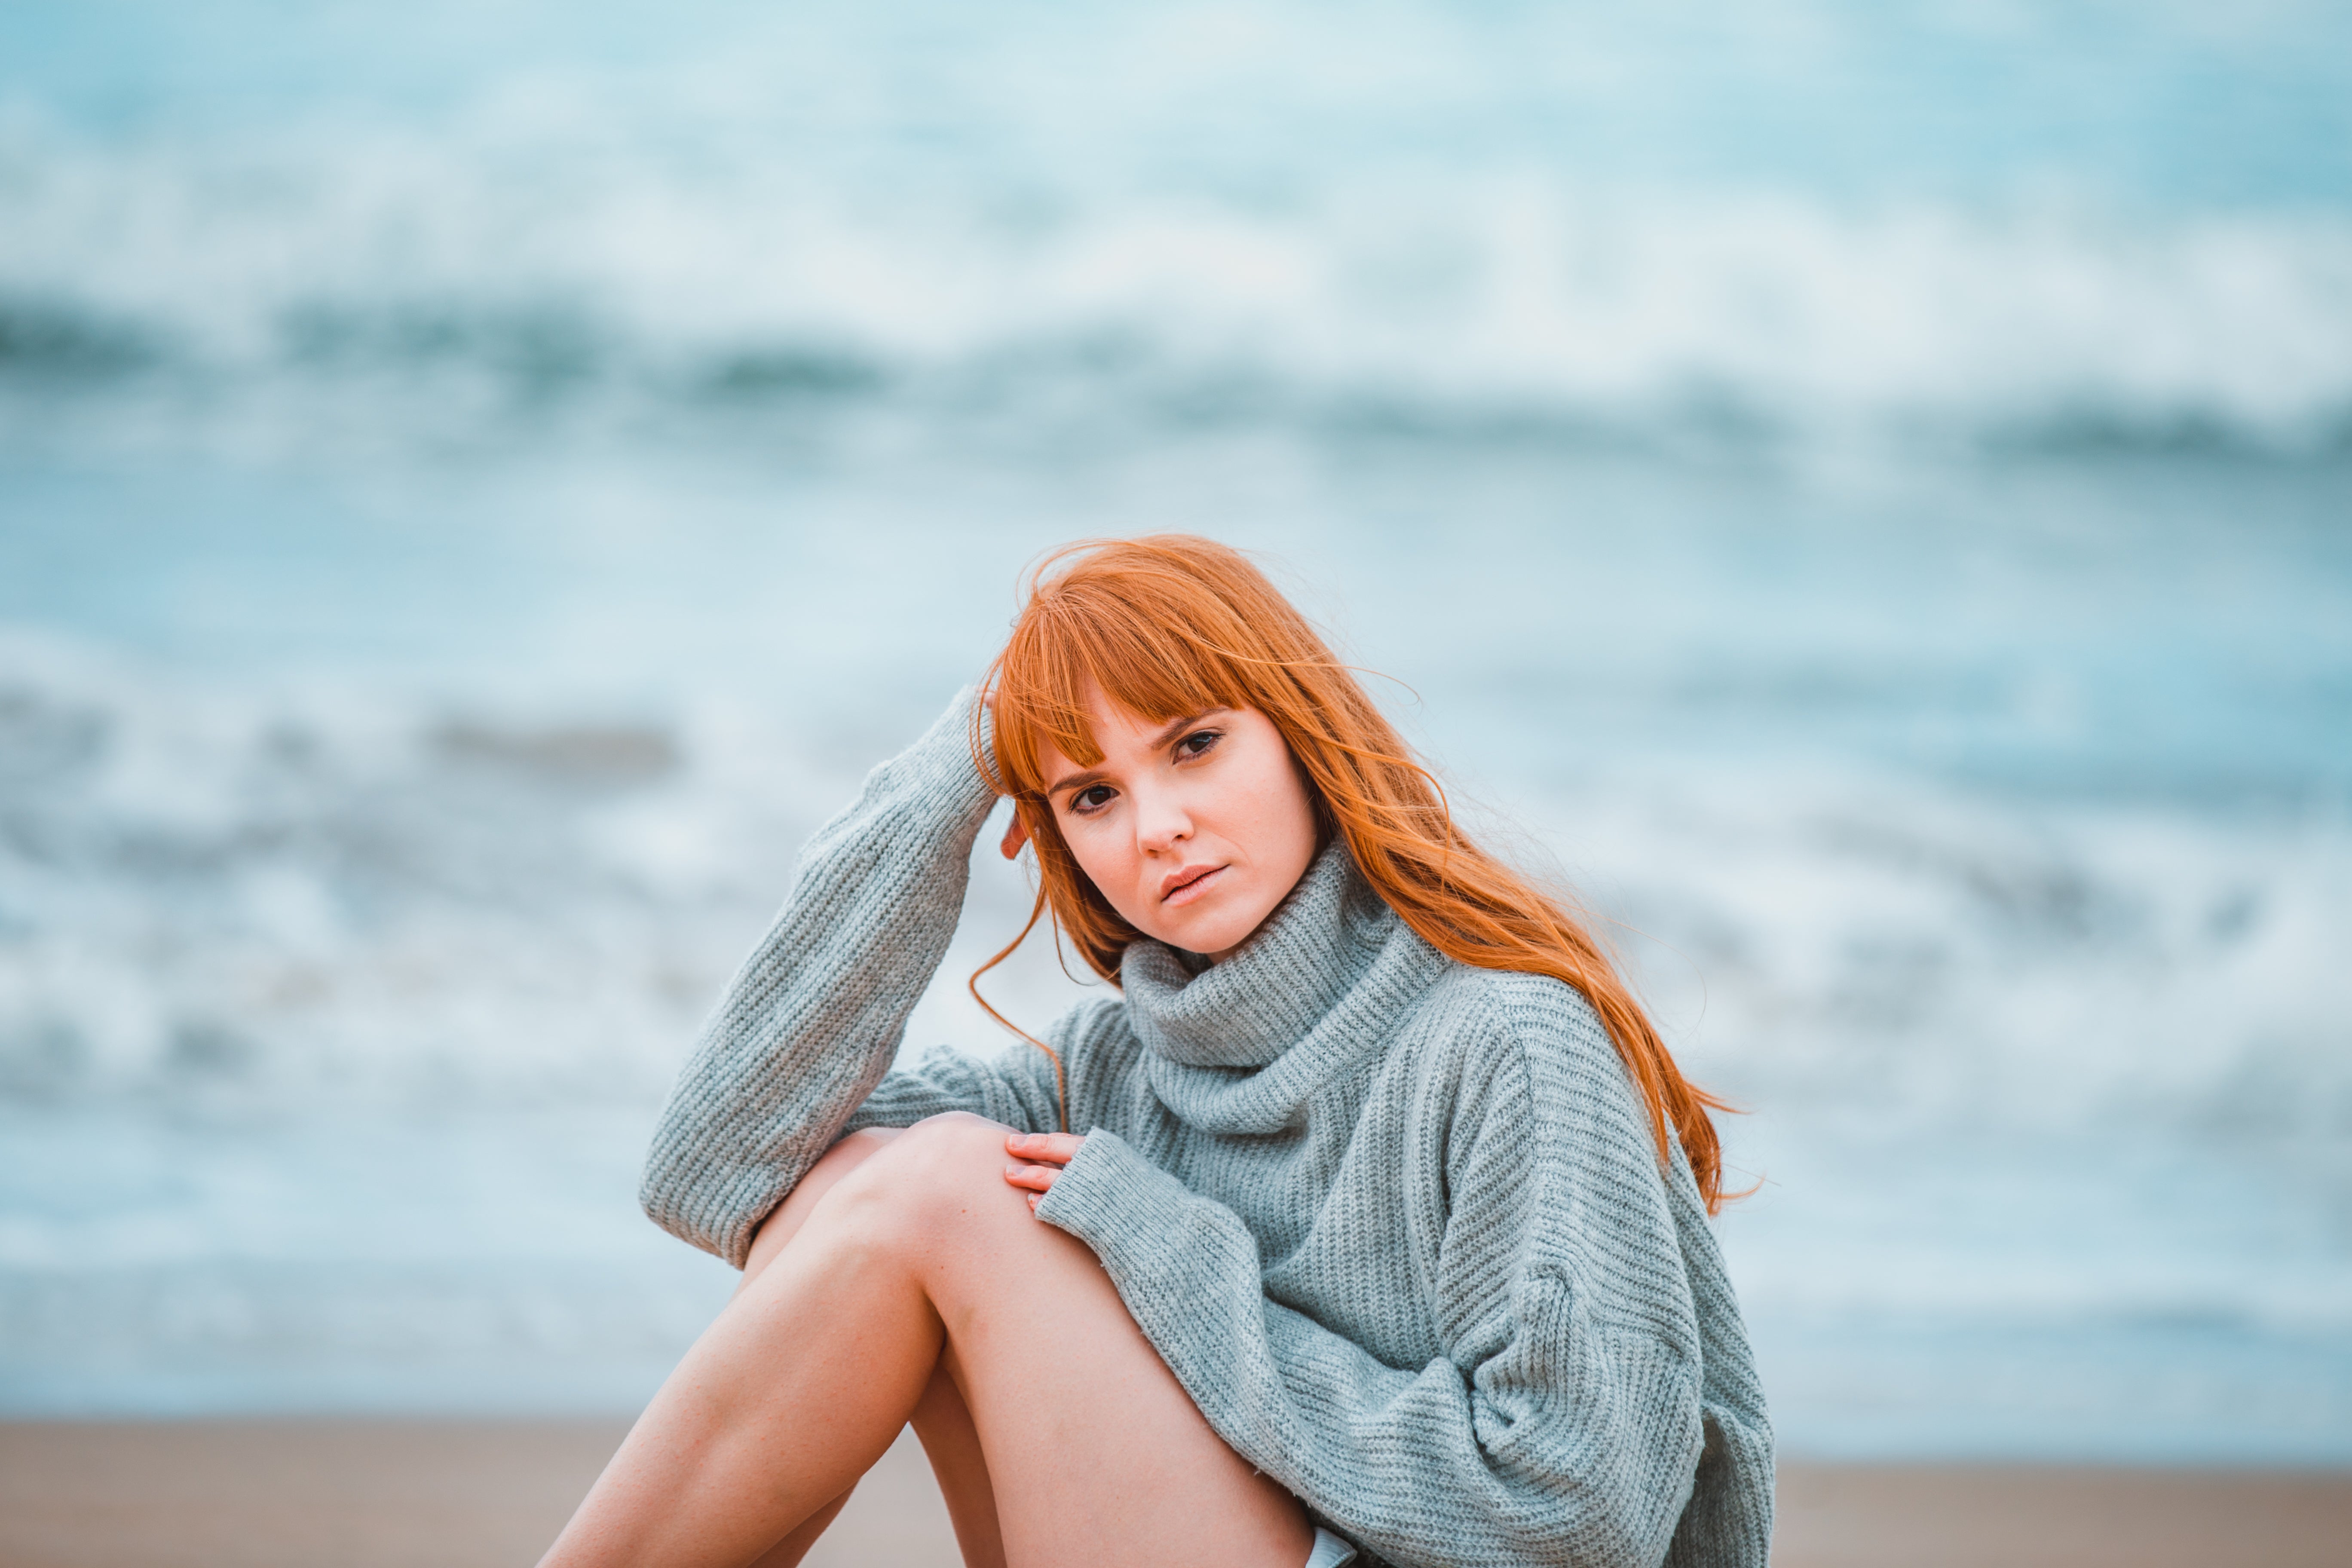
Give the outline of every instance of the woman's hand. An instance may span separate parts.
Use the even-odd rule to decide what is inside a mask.
[[[1008,1152],[1013,1161],[1005,1170],[1005,1180],[1013,1187],[1024,1190],[1033,1214],[1041,1199],[1063,1173],[1063,1168],[1075,1157],[1084,1142],[1084,1135],[1013,1133],[1005,1139]]]

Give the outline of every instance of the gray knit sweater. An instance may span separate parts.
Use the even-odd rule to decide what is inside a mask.
[[[1475,970],[1438,954],[1379,900],[1336,842],[1239,952],[1207,970],[1149,939],[1128,949],[1118,997],[1081,1004],[1048,1034],[1067,1064],[1070,1125],[1087,1138],[1037,1213],[1095,1250],[1137,1321],[1221,1436],[1373,1558],[1397,1564],[1763,1564],[1773,1507],[1771,1437],[1737,1306],[1685,1161],[1662,1173],[1641,1106],[1595,1014],[1577,992],[1549,978]],[[1025,1044],[991,1063],[936,1051],[912,1070],[890,1068],[910,1010],[944,955],[962,903],[970,850],[993,800],[968,752],[969,693],[805,847],[792,896],[730,989],[681,1074],[649,1152],[641,1197],[658,1224],[740,1266],[756,1226],[844,1132],[961,1109],[1032,1131],[1056,1125],[1052,1065]]]

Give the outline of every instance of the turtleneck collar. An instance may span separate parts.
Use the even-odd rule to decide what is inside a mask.
[[[1412,932],[1360,874],[1343,839],[1334,837],[1270,917],[1226,959],[1196,973],[1198,961],[1148,937],[1129,945],[1119,974],[1129,1017],[1147,1053],[1145,1068],[1161,1100],[1188,1122],[1228,1131],[1270,1131],[1292,1120],[1300,1100],[1349,1058],[1385,1044],[1399,1011],[1448,962]]]

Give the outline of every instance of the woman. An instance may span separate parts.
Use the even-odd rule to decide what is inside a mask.
[[[1718,1151],[1706,1110],[1589,936],[1559,907],[1458,834],[1433,782],[1304,619],[1235,552],[1172,535],[1075,548],[1050,561],[980,698],[968,694],[809,843],[791,898],[728,994],[678,1082],[649,1156],[642,1196],[659,1224],[744,1268],[741,1289],[656,1396],[546,1561],[557,1564],[793,1564],[908,1422],[926,1445],[968,1563],[1393,1564],[1764,1563],[1771,1517],[1770,1436],[1736,1306],[1706,1220],[1721,1197]],[[991,1065],[947,1053],[891,1071],[907,1017],[949,946],[973,840],[1000,792],[1016,802],[1003,852],[1034,851],[1043,910],[1117,990]]]

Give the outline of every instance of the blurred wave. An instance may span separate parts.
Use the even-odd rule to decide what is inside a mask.
[[[39,1103],[150,1103],[278,1109],[324,1099],[426,1108],[449,1097],[507,1105],[643,1103],[664,1089],[676,1054],[724,979],[709,955],[787,883],[790,848],[836,802],[810,800],[795,750],[773,736],[754,743],[716,717],[686,732],[667,722],[554,725],[443,714],[345,692],[303,703],[140,679],[35,644],[9,643],[0,671],[0,1098]]]
[[[2341,449],[2352,437],[2352,220],[2322,213],[2123,214],[2074,204],[1838,203],[1799,194],[1636,198],[1529,177],[1337,185],[1276,204],[1131,195],[1016,203],[985,196],[892,208],[791,174],[740,165],[510,168],[461,142],[334,145],[247,161],[171,149],[116,150],[19,137],[0,143],[0,193],[13,228],[0,258],[0,408],[20,441],[190,440],[270,449],[338,437],[398,447],[626,428],[839,429],[877,420],[1094,436],[1210,425],[1339,426],[1476,439],[1531,433],[1606,442],[2238,449],[2285,457]]]
[[[41,1101],[338,1098],[423,1105],[455,1092],[472,1104],[637,1104],[656,1096],[726,974],[711,965],[788,885],[791,849],[845,798],[863,758],[814,755],[800,727],[724,706],[626,721],[488,716],[347,689],[308,697],[167,679],[15,638],[0,657],[0,1096]],[[2330,815],[2242,819],[2097,804],[2019,811],[1921,780],[1750,762],[1716,788],[1705,770],[1627,764],[1551,793],[1544,809],[1600,857],[1583,867],[1620,915],[1659,942],[1660,984],[1685,965],[1706,977],[1706,1032],[1740,1042],[1723,1068],[1772,1104],[1868,1107],[1897,1124],[2084,1130],[2121,1121],[2190,1134],[2259,1129],[2315,1152],[2352,1153],[2352,1058],[2341,1049],[2352,984],[2328,947],[2352,921],[2352,838]],[[980,909],[1017,925],[1018,896]]]

